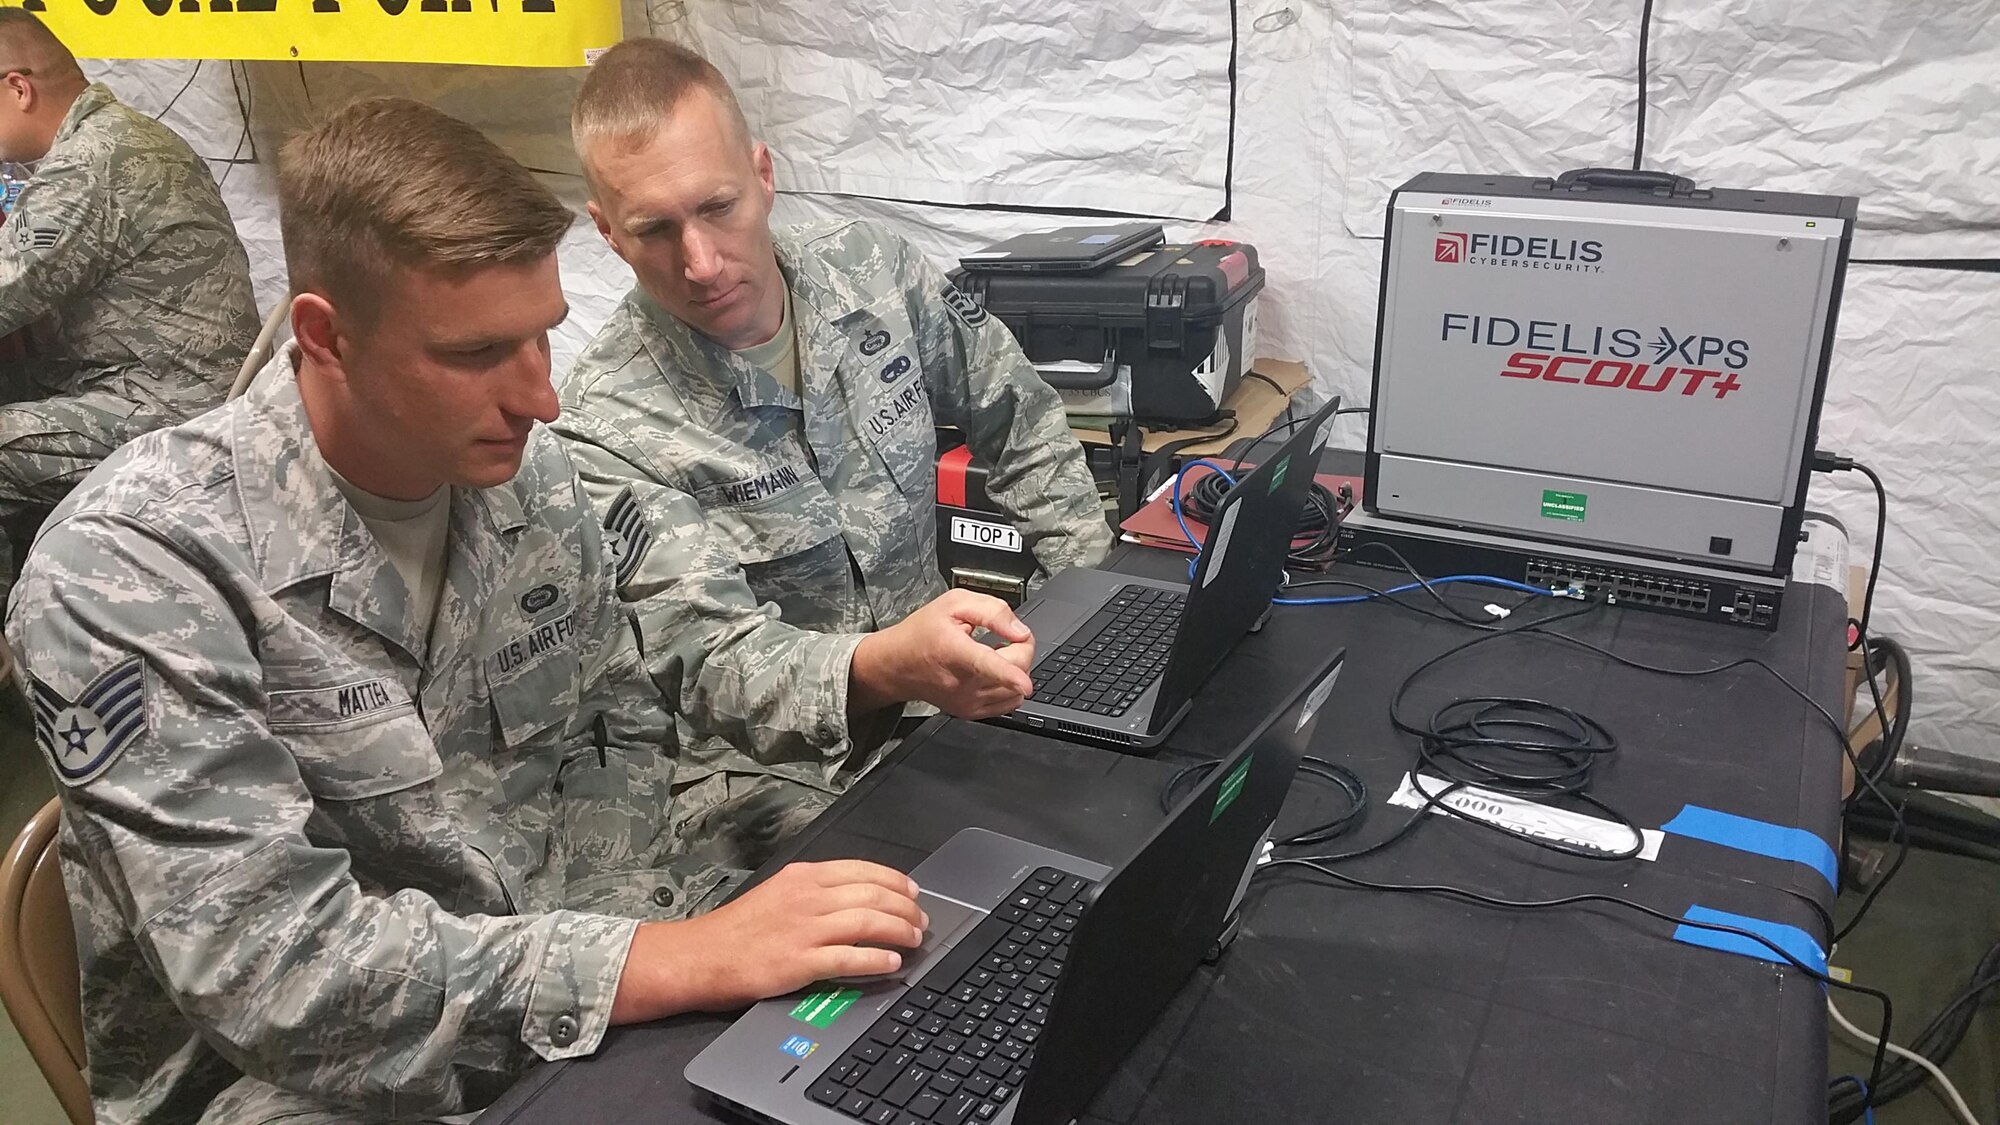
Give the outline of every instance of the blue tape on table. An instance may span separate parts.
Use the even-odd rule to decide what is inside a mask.
[[[1817,835],[1804,829],[1787,827],[1698,806],[1686,805],[1675,817],[1661,826],[1662,832],[1699,840],[1742,851],[1799,863],[1821,874],[1831,888],[1837,886],[1838,862],[1833,849]]]
[[[1682,917],[1687,921],[1725,925],[1760,935],[1795,957],[1802,963],[1822,973],[1826,971],[1826,954],[1813,937],[1798,927],[1695,905],[1689,907]],[[1677,941],[1775,963],[1788,964],[1776,951],[1753,938],[1680,924],[1672,936]]]

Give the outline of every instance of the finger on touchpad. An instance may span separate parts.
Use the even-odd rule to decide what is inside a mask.
[[[946,945],[983,916],[981,912],[951,900],[920,892],[918,901],[928,918],[929,925],[924,934],[922,946],[917,950],[905,954],[905,968],[916,962],[931,959]]]
[[[891,949],[903,955],[902,967],[894,973],[855,979],[914,981],[961,936],[985,916],[982,912],[947,899],[919,892],[918,904],[928,917],[929,925],[924,934],[921,947],[914,949],[872,942],[858,943],[863,947]]]

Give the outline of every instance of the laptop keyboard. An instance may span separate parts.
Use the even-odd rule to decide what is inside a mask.
[[[1110,717],[1124,714],[1163,672],[1184,609],[1185,592],[1129,584],[1121,588],[1088,623],[1033,668],[1034,701]]]
[[[1035,871],[939,961],[807,1090],[809,1099],[872,1125],[962,1125],[993,1120],[1023,1082],[1048,1013],[1048,1002],[1068,956],[1068,938],[1083,910],[1090,880],[1045,866]]]

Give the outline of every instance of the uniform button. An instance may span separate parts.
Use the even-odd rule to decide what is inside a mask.
[[[652,901],[658,906],[664,908],[672,906],[675,900],[674,891],[668,886],[658,886],[652,893]]]
[[[572,1015],[564,1014],[553,1019],[550,1029],[550,1038],[557,1047],[566,1047],[574,1043],[579,1035],[580,1029],[576,1020]]]

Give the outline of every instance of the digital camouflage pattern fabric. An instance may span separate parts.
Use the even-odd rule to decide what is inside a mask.
[[[171,129],[119,103],[106,87],[93,83],[78,97],[0,234],[0,337],[25,329],[28,357],[0,364],[0,518],[51,507],[115,448],[139,434],[183,421],[222,402],[259,330],[245,253],[206,164]],[[13,571],[7,539],[0,535],[0,598]]]
[[[773,802],[745,779],[766,778],[799,811],[759,822],[789,832],[848,783],[893,726],[896,715],[848,716],[848,665],[862,634],[893,624],[946,590],[937,563],[935,425],[958,426],[989,471],[987,491],[1015,522],[1044,573],[1100,561],[1112,542],[1096,491],[1056,393],[1040,380],[1009,333],[904,240],[869,223],[846,222],[773,233],[779,263],[794,300],[802,396],[673,318],[635,287],[562,384],[562,416],[554,423],[613,534],[621,594],[635,616],[645,664],[685,726],[677,813],[689,842],[707,845],[737,817],[719,803],[747,801],[768,814]],[[763,853],[746,846],[738,859],[761,860]]]
[[[730,874],[670,852],[671,731],[612,586],[597,518],[554,436],[537,430],[514,481],[492,489],[452,489],[446,588],[429,629],[409,611],[407,586],[333,483],[288,370],[269,371],[243,400],[123,447],[57,509],[26,567],[8,627],[35,710],[37,739],[61,787],[63,868],[77,923],[93,1099],[100,1123],[378,1120],[466,1112],[490,1102],[529,1060],[589,1054],[601,1040],[636,918],[682,916],[721,897]]]
[[[130,404],[123,413],[143,416],[123,437],[137,436],[152,417],[179,422],[221,403],[260,329],[245,253],[207,165],[171,129],[119,103],[105,86],[93,83],[74,103],[0,233],[0,336],[30,326],[32,358],[9,372],[9,401],[109,390]]]

